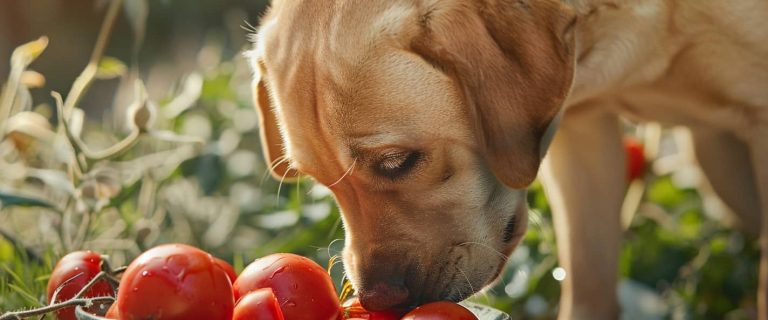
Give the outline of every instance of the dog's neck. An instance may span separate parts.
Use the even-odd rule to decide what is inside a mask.
[[[573,105],[578,103],[608,89],[612,85],[629,78],[634,74],[642,74],[635,68],[625,68],[625,66],[642,66],[641,56],[653,55],[649,49],[664,47],[670,50],[676,47],[670,44],[676,37],[673,26],[675,14],[683,8],[683,1],[661,0],[560,0],[565,4],[571,6],[578,16],[576,31],[576,69],[574,83],[567,104]]]

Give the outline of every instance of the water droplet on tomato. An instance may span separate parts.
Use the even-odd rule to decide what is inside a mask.
[[[287,300],[285,304],[285,306],[290,307],[296,307],[296,303],[290,300]]]
[[[134,292],[138,292],[138,287],[135,287],[131,290]]]
[[[141,276],[146,277],[150,276],[153,274],[149,271],[147,270],[143,270],[145,271],[142,271]]]

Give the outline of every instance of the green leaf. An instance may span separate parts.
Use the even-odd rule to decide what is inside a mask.
[[[8,242],[4,238],[0,237],[0,261],[9,261],[15,258],[16,256],[16,251],[12,243]]]
[[[674,185],[670,177],[663,177],[658,179],[656,183],[652,184],[649,189],[647,197],[651,202],[662,205],[667,208],[674,208],[679,205],[685,198],[684,191],[681,190]]]
[[[9,287],[18,294],[30,303],[36,306],[42,306],[42,304],[31,294],[27,292],[20,287],[16,285],[8,283],[8,287]]]
[[[53,205],[43,200],[24,196],[18,195],[13,194],[0,191],[0,208],[13,207],[13,206],[26,207],[32,207],[55,208]]]
[[[24,285],[24,282],[20,276],[11,269],[11,267],[6,264],[3,264],[2,267],[3,271],[4,271],[9,275],[10,275],[12,279],[16,282],[21,284]]]
[[[127,67],[124,63],[116,58],[112,57],[103,57],[99,63],[96,75],[94,76],[98,79],[104,80],[113,79],[122,76],[126,74]]]

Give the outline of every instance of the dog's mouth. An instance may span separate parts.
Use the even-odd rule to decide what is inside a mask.
[[[381,302],[391,308],[411,308],[423,304],[435,301],[445,301],[460,302],[470,297],[497,280],[504,270],[509,255],[517,247],[525,233],[527,223],[527,215],[515,214],[506,221],[501,239],[504,243],[498,248],[484,243],[468,241],[455,243],[445,252],[440,255],[447,257],[434,264],[409,264],[405,271],[403,287],[407,293],[407,298],[402,299],[395,304],[387,303],[392,301]],[[380,299],[387,300],[391,298],[391,294],[384,297],[373,297],[373,299]],[[402,290],[387,290],[391,292],[399,292]],[[373,303],[375,307],[379,306],[378,301]]]
[[[408,308],[435,301],[444,300],[458,302],[465,300],[494,282],[502,273],[509,256],[522,240],[527,228],[528,211],[524,196],[519,193],[505,193],[506,189],[492,190],[486,202],[482,204],[483,209],[468,215],[452,214],[452,221],[436,221],[431,225],[425,225],[420,228],[411,225],[406,236],[394,240],[390,236],[386,241],[370,242],[366,245],[352,246],[356,249],[345,253],[345,265],[364,306],[373,311],[395,308]],[[409,237],[407,243],[401,240]]]

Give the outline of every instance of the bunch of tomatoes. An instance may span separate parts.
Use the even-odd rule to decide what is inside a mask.
[[[115,270],[97,252],[79,251],[68,254],[58,262],[50,278],[47,291],[49,304],[63,306],[55,311],[60,320],[89,319],[152,320],[393,320],[461,320],[478,319],[475,315],[460,305],[450,302],[435,302],[409,310],[370,312],[364,309],[356,298],[348,300],[342,305],[331,279],[326,270],[311,260],[294,254],[280,253],[256,259],[238,275],[230,264],[194,247],[181,244],[168,244],[153,248],[140,255],[127,268]],[[90,299],[104,304],[76,304],[75,299]]]

